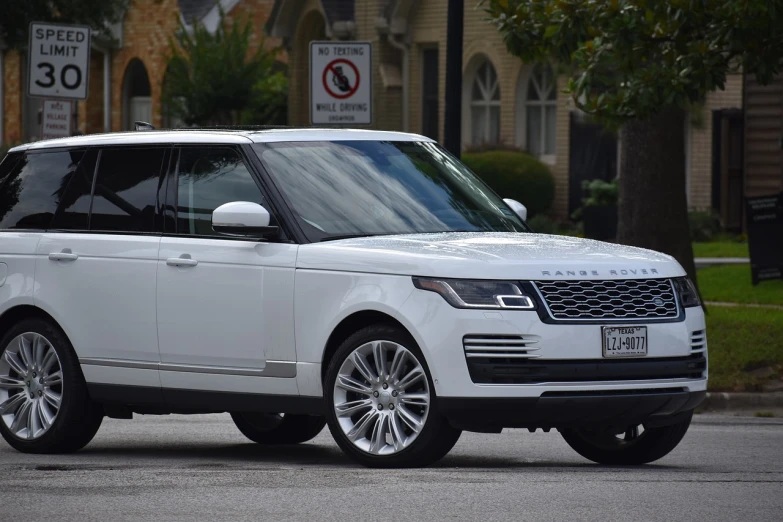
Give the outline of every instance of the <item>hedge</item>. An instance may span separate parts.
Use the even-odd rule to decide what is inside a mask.
[[[524,152],[505,150],[490,151],[462,153],[462,160],[472,171],[486,182],[500,197],[514,199],[525,205],[528,210],[528,218],[550,211],[553,203],[555,191],[555,181],[547,166],[534,157]]]

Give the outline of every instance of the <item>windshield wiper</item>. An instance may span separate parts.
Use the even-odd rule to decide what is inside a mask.
[[[353,238],[386,236],[403,235],[412,234],[416,232],[392,232],[390,233],[361,233],[340,235],[336,235],[325,237],[319,240],[321,242],[334,240],[349,239]]]
[[[334,240],[349,239],[354,238],[367,237],[376,235],[377,234],[361,233],[356,233],[358,234],[353,234],[337,235],[325,237],[320,239],[319,241],[322,242]]]

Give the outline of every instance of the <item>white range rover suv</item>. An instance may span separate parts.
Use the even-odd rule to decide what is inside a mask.
[[[33,143],[12,148],[0,164],[0,432],[12,447],[24,452],[45,453],[78,451],[92,439],[104,417],[131,419],[133,414],[230,412],[239,431],[262,445],[300,443],[314,438],[326,424],[342,450],[368,466],[423,466],[440,459],[454,446],[462,431],[497,432],[504,428],[556,429],[579,454],[598,463],[643,464],[663,457],[679,443],[705,394],[707,379],[705,320],[699,298],[680,265],[669,256],[641,249],[574,238],[534,234],[525,223],[525,208],[516,201],[503,200],[432,140],[413,134],[347,130],[281,129],[249,131],[150,131],[77,137]]]

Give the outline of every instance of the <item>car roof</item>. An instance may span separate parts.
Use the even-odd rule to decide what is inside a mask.
[[[187,129],[120,132],[69,137],[37,141],[13,147],[9,152],[55,148],[103,145],[182,144],[242,144],[272,142],[305,141],[418,141],[433,142],[434,140],[420,135],[401,132],[354,129],[274,128],[270,129]]]

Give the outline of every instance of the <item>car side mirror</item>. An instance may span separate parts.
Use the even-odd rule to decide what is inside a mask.
[[[525,206],[521,203],[515,200],[506,198],[502,200],[515,212],[513,213],[517,214],[523,221],[527,221],[527,210]]]
[[[237,201],[221,205],[212,212],[212,229],[219,234],[242,237],[263,238],[273,236],[277,233],[279,227],[269,226],[271,217],[268,211],[261,205],[253,202]]]

